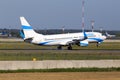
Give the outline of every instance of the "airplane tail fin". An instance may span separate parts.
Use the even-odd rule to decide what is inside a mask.
[[[20,32],[21,37],[25,40],[27,39],[31,39],[36,35],[34,34],[38,34],[32,29],[32,25],[31,27],[30,25],[24,17],[20,17],[21,24],[22,26],[21,25],[22,29]]]
[[[105,35],[108,36],[109,36],[108,32],[106,32]]]

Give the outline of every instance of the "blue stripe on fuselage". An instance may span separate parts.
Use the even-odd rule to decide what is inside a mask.
[[[47,42],[42,42],[38,44],[40,45],[45,45],[51,42],[55,42],[53,41],[45,41]]]
[[[90,38],[88,39],[94,40],[98,42],[103,42],[103,39],[97,38]]]

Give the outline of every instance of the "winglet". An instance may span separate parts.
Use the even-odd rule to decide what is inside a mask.
[[[88,38],[86,32],[85,34],[85,30],[83,33],[84,35],[84,39],[87,39]]]

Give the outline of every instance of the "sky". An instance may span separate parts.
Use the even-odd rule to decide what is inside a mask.
[[[0,28],[16,29],[20,29],[21,27],[19,18],[20,16],[24,16],[27,20],[33,27],[35,29],[61,29],[64,25],[65,27],[65,29],[82,29],[82,0],[0,0]],[[98,30],[101,28],[104,30],[120,30],[120,0],[85,0],[85,29],[91,29],[91,20],[94,20],[95,22],[94,29]]]

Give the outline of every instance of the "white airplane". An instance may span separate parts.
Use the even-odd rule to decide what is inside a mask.
[[[106,31],[105,35],[106,33],[107,38],[112,38],[117,36],[115,35],[108,34]]]
[[[72,45],[75,45],[73,44],[80,46],[88,46],[89,42],[95,42],[99,43],[103,42],[104,38],[105,39],[107,38],[100,33],[98,32],[87,32],[73,33],[59,34],[51,35],[47,35],[39,34],[35,32],[27,21],[24,17],[20,17],[20,19],[22,26],[22,31],[21,29],[20,33],[25,42],[28,42],[33,44],[42,45],[56,45],[58,46],[57,49],[62,49],[62,46],[68,46],[68,50],[72,50]]]

